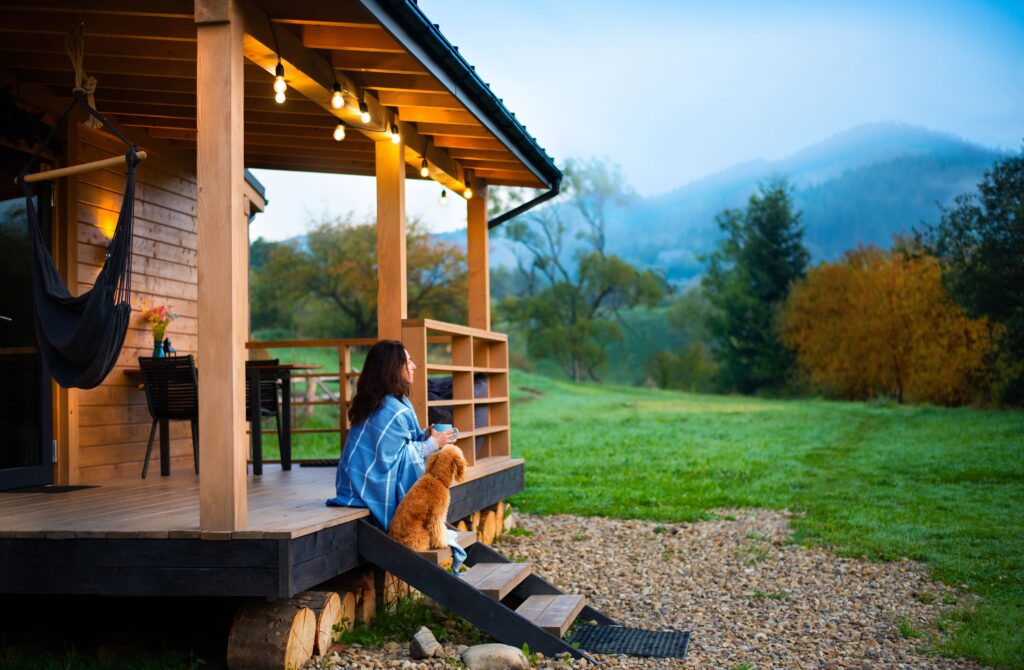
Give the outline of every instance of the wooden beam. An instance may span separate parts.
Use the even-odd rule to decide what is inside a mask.
[[[86,72],[92,76],[113,74],[122,75],[138,75],[150,77],[167,77],[194,80],[196,76],[196,68],[194,63],[186,61],[175,61],[152,58],[131,58],[115,56],[90,56],[85,59]],[[29,53],[2,51],[4,42],[0,39],[0,62],[6,68],[18,70],[49,70],[68,73],[64,76],[73,84],[69,60],[66,54]]]
[[[243,20],[236,1],[227,0],[228,22],[197,25],[199,67],[197,76],[198,126],[197,174],[198,282],[198,322],[204,336],[199,340],[200,460],[200,531],[237,531],[247,527],[245,397],[245,370],[244,365],[248,302],[247,231],[243,222],[244,123]],[[202,4],[219,4],[219,0],[196,0],[196,15],[206,15]]]
[[[385,140],[376,144],[377,208],[378,328],[378,337],[382,339],[402,339],[402,322],[407,316],[406,218],[405,213],[405,172],[403,144]]]
[[[485,181],[471,179],[474,197],[467,201],[467,250],[468,272],[468,326],[489,331],[491,327],[490,309],[489,260],[489,236],[487,216],[487,186]]]
[[[108,36],[86,41],[87,49],[85,63],[88,64],[90,58],[96,56],[107,56],[157,58],[171,60],[185,60],[194,62],[196,57],[196,47],[194,42],[169,40],[130,38]],[[66,47],[66,35],[39,33],[18,32],[5,35],[2,41],[4,50],[21,52],[58,54],[67,58]]]
[[[399,117],[406,121],[475,126],[479,127],[479,123],[472,115],[464,111],[440,109],[421,107],[399,107]]]
[[[423,107],[456,110],[464,110],[463,106],[455,97],[448,93],[421,93],[401,91],[379,91],[378,98],[381,104],[390,107]]]
[[[485,129],[478,125],[464,125],[441,123],[418,122],[417,127],[422,134],[435,135],[443,135],[461,137],[492,138],[492,135]],[[508,160],[514,160],[511,154],[507,154]]]
[[[261,0],[260,4],[274,19],[276,23],[328,25],[341,27],[348,26],[363,27],[368,25],[379,26],[378,21],[362,5],[358,0],[315,0],[311,2],[296,2],[292,0]]]
[[[305,47],[315,49],[348,50],[397,53],[404,54],[406,50],[378,25],[369,25],[356,27],[350,26],[342,27],[306,24],[301,26],[302,43]]]
[[[426,74],[421,65],[407,54],[403,53],[387,53],[360,51],[335,51],[330,53],[332,65],[339,70],[354,72],[375,72],[401,74]]]
[[[388,90],[402,92],[444,93],[446,91],[440,83],[428,75],[408,75],[366,72],[368,73],[356,73],[355,78],[362,87],[381,91]]]
[[[151,7],[136,0],[91,0],[87,3],[77,0],[33,0],[31,7],[32,11],[49,12],[71,11],[91,17],[100,14],[111,14],[119,16],[155,16],[170,18],[192,19],[194,10],[193,0],[160,0],[158,7]],[[3,1],[0,5],[0,10],[7,11],[26,8],[22,5]]]
[[[509,152],[504,150],[496,150],[498,151],[464,148],[450,148],[449,154],[460,159],[470,158],[481,161],[491,160],[500,162],[515,161],[515,157]]]
[[[451,148],[480,149],[494,151],[498,151],[505,148],[497,140],[455,137],[437,136],[433,143],[440,147]]]
[[[109,14],[92,14],[86,19],[85,36],[87,45],[96,38],[133,36],[140,39],[152,39],[196,41],[196,27],[191,17],[180,19],[149,15],[137,16],[121,16]],[[77,9],[57,12],[37,11],[23,6],[11,11],[5,11],[3,20],[0,24],[0,33],[34,33],[64,35],[83,20],[82,12],[87,12],[86,3],[76,1]],[[85,64],[88,72],[89,62],[87,57]]]

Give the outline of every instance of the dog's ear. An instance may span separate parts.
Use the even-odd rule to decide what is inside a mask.
[[[465,477],[466,461],[460,449],[456,452],[455,463],[455,480],[460,483],[463,482]]]
[[[443,483],[446,487],[450,487],[453,475],[454,468],[449,447],[446,446],[432,454],[429,458],[427,465],[426,473]]]

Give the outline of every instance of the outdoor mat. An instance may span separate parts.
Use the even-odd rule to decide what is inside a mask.
[[[300,467],[337,467],[339,459],[308,459],[300,462]]]
[[[22,493],[62,493],[86,489],[97,488],[97,486],[79,485],[68,486],[48,485],[40,485],[0,491],[0,493],[13,493],[17,494]]]
[[[653,631],[609,625],[580,625],[574,629],[567,642],[586,651],[602,654],[622,654],[633,656],[668,658],[685,658],[690,638],[690,631]]]

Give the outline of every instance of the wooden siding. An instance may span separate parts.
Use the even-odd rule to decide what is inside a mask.
[[[146,142],[144,147],[150,156],[137,170],[132,276],[132,302],[166,304],[180,317],[169,325],[167,334],[179,354],[195,354],[198,348],[197,289],[196,183],[194,163],[158,142]],[[140,475],[151,421],[138,378],[124,374],[126,368],[138,367],[137,358],[152,354],[152,338],[149,328],[134,314],[117,366],[100,387],[79,392],[79,480],[86,483]],[[121,205],[125,179],[121,170],[102,170],[78,176],[69,211],[77,236],[78,292],[90,289],[103,263],[108,238],[112,234]],[[68,149],[70,164],[99,159],[123,153],[123,144],[107,134],[79,126]],[[191,438],[187,422],[171,422],[172,469],[192,468]]]

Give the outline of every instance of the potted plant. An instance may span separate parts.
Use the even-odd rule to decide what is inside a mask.
[[[172,321],[176,319],[177,315],[171,312],[169,306],[164,305],[156,306],[157,305],[149,306],[149,301],[142,301],[141,317],[150,327],[152,331],[154,344],[152,357],[159,358],[164,356],[163,343],[167,326]]]

